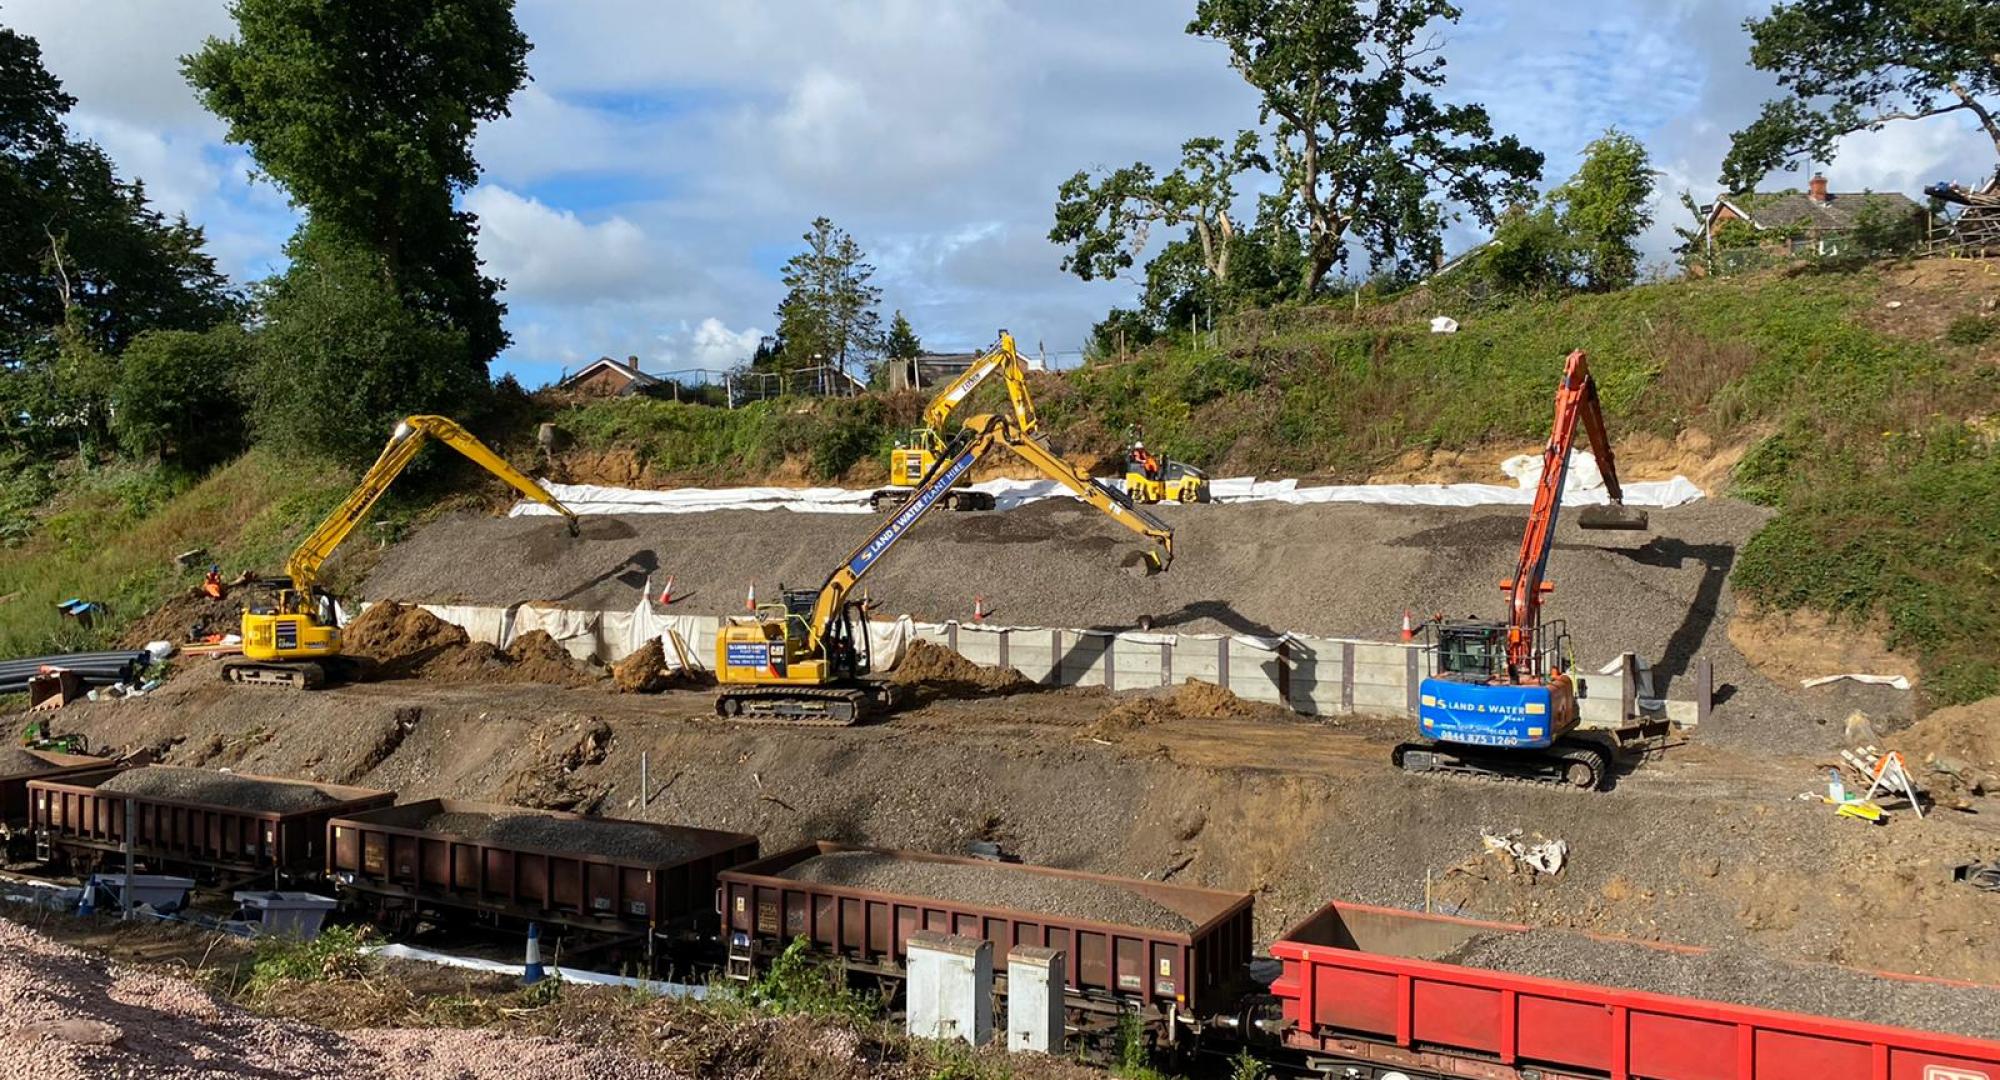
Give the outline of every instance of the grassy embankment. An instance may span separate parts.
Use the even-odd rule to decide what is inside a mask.
[[[125,624],[174,594],[199,584],[205,566],[185,571],[173,565],[174,554],[201,547],[232,576],[246,567],[273,574],[298,536],[337,502],[354,480],[353,474],[321,465],[288,466],[268,452],[254,451],[198,480],[151,468],[116,466],[70,477],[27,537],[0,553],[0,657],[107,647]],[[97,601],[108,607],[110,616],[90,629],[58,615],[54,604],[72,597]]]

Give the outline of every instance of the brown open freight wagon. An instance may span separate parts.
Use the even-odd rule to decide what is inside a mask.
[[[92,756],[26,749],[19,751],[20,761],[0,772],[0,840],[11,844],[14,839],[32,835],[28,782],[32,780],[45,779],[97,770],[114,764],[108,759]]]
[[[303,787],[316,790],[320,801],[300,808],[270,809],[161,794],[133,794],[99,790],[102,785],[129,771],[128,766],[28,781],[37,858],[47,863],[61,857],[82,873],[124,854],[128,801],[131,807],[134,859],[147,868],[182,868],[194,871],[197,880],[223,890],[263,880],[296,881],[316,879],[323,869],[326,823],[332,817],[393,804],[395,793],[364,788],[236,773],[218,775],[249,786]]]
[[[441,907],[610,935],[585,947],[613,947],[625,941],[645,940],[649,955],[655,937],[683,941],[713,935],[717,877],[722,870],[757,859],[759,848],[754,835],[456,800],[434,799],[334,818],[328,822],[327,871],[353,902],[390,922],[404,922]]]
[[[1199,1030],[1202,1018],[1231,1006],[1253,952],[1251,895],[987,860],[857,847],[822,840],[721,874],[724,933],[729,934],[730,974],[744,978],[797,937],[807,939],[816,953],[837,958],[848,970],[873,975],[890,994],[900,992],[910,936],[923,930],[986,939],[993,944],[996,989],[1004,995],[1006,953],[1017,945],[1058,949],[1067,954],[1068,1003],[1078,1014],[1110,1014],[1138,1009],[1171,1041],[1182,1029]],[[1183,917],[1190,929],[1166,929],[1001,906],[980,895],[944,897],[789,876],[814,859],[858,853],[901,864],[979,868],[990,873],[1034,876],[1038,892],[1069,882],[1090,888],[1121,890]]]

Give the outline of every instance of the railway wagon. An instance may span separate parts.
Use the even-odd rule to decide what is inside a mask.
[[[718,873],[758,858],[758,839],[746,834],[456,800],[433,799],[334,818],[328,822],[327,872],[345,890],[386,921],[406,921],[438,909],[469,911],[492,917],[547,923],[610,936],[597,944],[608,946],[657,936],[713,938]]]
[[[38,750],[0,748],[0,840],[10,844],[17,838],[32,835],[28,781],[92,771],[113,764],[110,760],[99,757]]]
[[[224,889],[260,880],[303,881],[316,879],[323,870],[326,822],[334,816],[393,804],[395,793],[350,786],[193,769],[117,766],[27,782],[37,857],[47,863],[61,858],[82,873],[124,852],[127,802],[132,806],[133,857],[147,867],[189,868],[201,883]]]
[[[1005,992],[1006,953],[1016,945],[1061,949],[1067,956],[1068,1003],[1086,1028],[1121,1011],[1141,1010],[1167,1040],[1200,1029],[1202,1018],[1226,1006],[1244,981],[1253,949],[1251,895],[978,859],[858,847],[820,841],[722,873],[723,927],[729,938],[729,973],[742,979],[795,938],[805,938],[821,954],[837,957],[848,970],[873,975],[890,994],[900,990],[910,936],[922,930],[982,938],[992,942],[997,991]]]
[[[1447,954],[1481,935],[1536,932],[1526,927],[1334,902],[1290,930],[1270,947],[1283,969],[1271,989],[1282,1009],[1283,1040],[1319,1071],[1360,1080],[1429,1077],[1534,1080],[2000,1080],[2000,1043],[1700,999],[1528,976],[1423,959]]]

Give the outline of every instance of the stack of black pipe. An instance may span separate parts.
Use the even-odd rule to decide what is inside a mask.
[[[26,692],[29,679],[44,667],[61,668],[73,671],[87,688],[132,681],[136,673],[146,667],[148,655],[140,650],[117,650],[103,652],[60,654],[40,657],[0,660],[0,694]]]

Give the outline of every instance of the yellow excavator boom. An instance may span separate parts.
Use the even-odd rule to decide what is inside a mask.
[[[323,563],[360,523],[430,438],[438,439],[514,487],[525,496],[552,509],[565,518],[571,535],[578,534],[579,519],[539,483],[519,472],[453,420],[438,415],[413,415],[398,424],[375,463],[345,500],[304,539],[287,560],[284,571],[301,598],[311,594]]]
[[[1013,421],[998,415],[975,416],[965,422],[961,446],[948,457],[941,459],[908,502],[849,554],[820,587],[807,628],[807,648],[818,651],[824,635],[837,622],[856,583],[927,513],[936,506],[952,485],[994,446],[1004,446],[1128,529],[1154,540],[1156,549],[1143,554],[1149,574],[1167,570],[1173,559],[1173,529],[1128,499],[1123,493],[1099,483],[1055,454],[1038,436],[1023,435]]]
[[[924,424],[934,431],[940,431],[966,399],[989,377],[997,371],[1003,373],[1014,414],[1014,422],[1019,433],[1033,435],[1039,430],[1025,375],[1025,366],[1019,355],[1014,337],[1002,328],[997,343],[934,397],[924,412]]]

